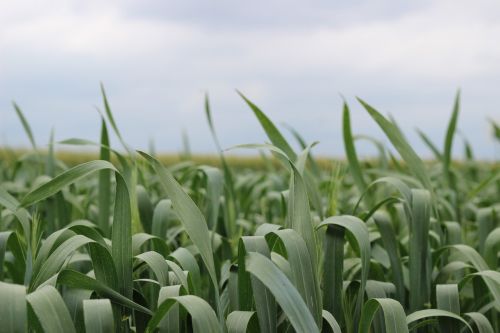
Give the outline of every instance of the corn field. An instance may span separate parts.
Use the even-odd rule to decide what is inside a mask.
[[[102,134],[95,142],[76,138],[55,142],[52,135],[47,151],[39,146],[19,106],[13,106],[34,149],[18,157],[5,150],[0,163],[0,332],[335,332],[393,332],[500,332],[500,212],[500,183],[499,164],[475,161],[471,146],[465,141],[466,158],[461,163],[452,158],[460,107],[460,99],[457,95],[442,147],[435,144],[422,132],[418,133],[435,157],[432,161],[424,161],[417,155],[394,120],[385,117],[362,99],[358,101],[387,137],[390,147],[367,135],[354,135],[347,103],[338,130],[342,131],[346,162],[331,162],[329,169],[319,165],[313,156],[314,147],[293,130],[298,149],[294,149],[274,124],[256,105],[241,95],[263,129],[262,144],[247,144],[229,148],[233,152],[245,149],[263,153],[264,169],[234,168],[225,157],[226,148],[218,140],[207,97],[204,112],[220,157],[220,167],[196,164],[189,160],[164,166],[152,152],[134,151],[121,135],[103,89]],[[99,159],[69,167],[55,157],[54,146],[63,144],[75,147],[89,146],[99,150]],[[372,160],[358,160],[355,143],[362,140],[373,144],[379,154]],[[114,133],[120,142],[115,149],[110,144],[109,133]]]

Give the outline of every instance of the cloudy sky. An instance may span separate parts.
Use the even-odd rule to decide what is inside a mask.
[[[341,119],[342,93],[352,108],[353,132],[383,138],[383,134],[355,100],[358,95],[386,114],[392,114],[406,133],[417,151],[424,156],[431,156],[414,131],[418,126],[441,147],[456,90],[462,90],[462,107],[458,128],[474,146],[476,155],[482,158],[494,158],[495,151],[487,118],[500,119],[499,91],[500,87],[500,2],[496,1],[284,1],[154,1],[150,0],[24,1],[0,1],[0,145],[28,146],[28,141],[11,106],[12,99],[20,105],[30,122],[40,145],[47,143],[50,129],[54,128],[57,141],[74,136],[98,141],[100,121],[96,106],[100,108],[99,81],[104,83],[119,127],[130,146],[144,149],[152,138],[158,151],[180,151],[182,128],[187,131],[193,152],[215,152],[203,111],[203,96],[207,90],[211,98],[214,120],[223,146],[263,142],[267,139],[251,112],[234,90],[240,90],[281,126],[287,124],[297,129],[309,141],[321,141],[314,151],[322,155],[342,156]],[[374,153],[370,146],[359,146],[363,155]],[[462,155],[462,140],[457,140],[456,155]]]

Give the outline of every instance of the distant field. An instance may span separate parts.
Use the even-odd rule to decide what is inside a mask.
[[[154,156],[166,166],[189,161],[198,165],[206,165],[218,167],[222,167],[220,156],[216,154],[191,154],[187,156],[181,153],[160,153]],[[246,168],[258,170],[263,169],[270,164],[279,168],[283,165],[268,154],[264,157],[260,155],[239,155],[226,154],[225,159],[230,166],[239,169]],[[73,166],[99,158],[99,152],[91,152],[73,151],[65,149],[55,152],[55,157],[68,166]],[[33,150],[29,149],[14,149],[0,148],[0,157],[6,161],[14,161],[33,154]],[[324,170],[330,170],[339,164],[344,166],[348,162],[346,158],[335,158],[320,156],[315,156],[314,158],[317,165]],[[500,168],[499,162],[493,161],[475,161],[474,163],[495,169]],[[380,159],[376,157],[372,157],[359,160],[363,163],[370,165],[376,165],[380,163]],[[422,159],[426,164],[430,165],[440,163],[434,159]],[[458,166],[463,166],[469,163],[463,160],[454,160],[453,163]],[[399,163],[404,164],[406,161],[397,159]],[[46,156],[47,152],[42,150],[41,155]],[[390,161],[388,161],[389,166],[394,164]],[[113,162],[117,160],[112,157]]]
[[[216,154],[193,154],[187,157],[181,153],[174,154],[160,153],[156,157],[166,165],[170,165],[179,163],[183,161],[190,161],[196,164],[200,164],[221,167],[221,162],[220,157]],[[230,166],[237,168],[242,168],[261,169],[265,167],[268,162],[276,166],[280,165],[278,161],[271,159],[268,161],[257,155],[251,156],[240,156],[230,155],[225,158]],[[56,158],[69,166],[73,166],[99,158],[99,152],[92,153],[87,152],[63,150],[55,153]],[[24,155],[31,154],[33,150],[25,149],[12,149],[0,148],[0,156],[7,160],[16,160]],[[316,159],[318,164],[325,168],[330,168],[334,159],[328,158],[320,157]],[[46,155],[46,151],[41,154]]]

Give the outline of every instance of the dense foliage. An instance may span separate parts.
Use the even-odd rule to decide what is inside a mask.
[[[435,146],[423,132],[418,133],[435,155],[435,162],[423,162],[408,143],[394,120],[387,119],[365,102],[359,101],[388,137],[399,158],[380,142],[368,136],[353,136],[348,106],[344,104],[342,128],[347,163],[332,162],[330,168],[320,167],[310,152],[315,144],[308,145],[293,131],[302,151],[294,149],[265,114],[242,95],[264,129],[270,144],[240,146],[233,149],[256,149],[264,152],[264,170],[235,168],[226,161],[215,132],[207,99],[206,116],[220,155],[220,168],[186,161],[165,167],[151,154],[133,151],[121,137],[103,90],[104,106],[100,143],[71,138],[58,144],[97,146],[101,158],[69,167],[55,157],[52,139],[47,152],[41,151],[21,110],[15,107],[34,149],[21,157],[3,157],[0,164],[0,332],[144,332],[389,332],[500,332],[499,222],[500,190],[498,164],[475,162],[471,147],[465,142],[466,158],[461,164],[451,159],[459,111],[458,95],[442,148]],[[355,141],[368,140],[379,150],[379,157],[369,162],[357,160]],[[108,127],[115,133],[125,154],[109,147]],[[279,168],[272,160],[281,161]]]

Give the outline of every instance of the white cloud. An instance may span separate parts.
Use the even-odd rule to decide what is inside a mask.
[[[344,27],[339,27],[327,21],[307,27],[301,25],[296,29],[278,26],[265,30],[241,27],[241,29],[222,31],[191,22],[170,21],[127,16],[120,10],[119,2],[103,6],[98,2],[92,2],[94,6],[80,13],[80,8],[63,1],[56,1],[56,5],[29,11],[24,16],[20,13],[28,7],[12,3],[0,8],[0,12],[15,14],[2,16],[0,46],[5,50],[16,54],[16,48],[35,53],[57,52],[69,56],[73,55],[94,57],[101,61],[108,61],[114,58],[121,62],[142,62],[136,56],[148,56],[166,66],[184,62],[207,69],[211,66],[218,71],[244,70],[248,72],[256,70],[275,72],[301,71],[351,71],[357,73],[383,73],[388,71],[393,75],[421,77],[434,77],[440,79],[458,79],[499,70],[500,44],[496,42],[500,32],[500,21],[492,19],[490,6],[479,6],[477,2],[436,1],[423,8],[392,19],[371,20],[367,23],[360,22]],[[500,10],[500,5],[496,5],[494,9]],[[11,19],[20,16],[19,20]]]

